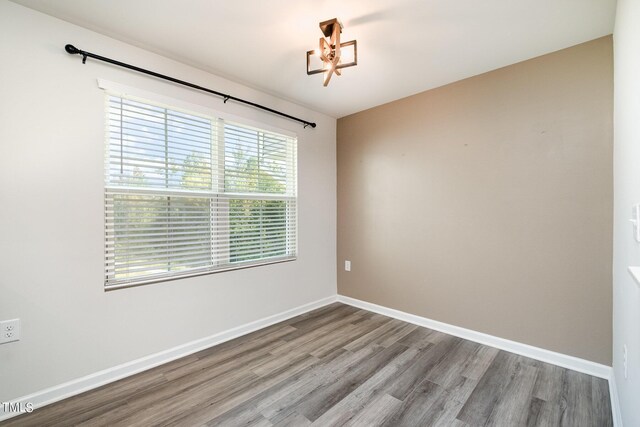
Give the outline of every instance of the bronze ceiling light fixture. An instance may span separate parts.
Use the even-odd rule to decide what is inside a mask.
[[[340,43],[340,36],[343,27],[337,17],[329,20],[321,22],[319,25],[324,37],[319,38],[319,45],[317,49],[306,52],[307,70],[308,75],[323,73],[324,75],[323,86],[327,86],[333,74],[341,75],[341,69],[357,65],[357,40]]]

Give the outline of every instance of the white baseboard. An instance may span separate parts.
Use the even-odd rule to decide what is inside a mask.
[[[620,408],[619,403],[619,399],[616,380],[614,372],[612,368],[609,380],[609,390],[610,394],[612,411],[613,419],[613,423],[614,427],[623,427]]]
[[[610,379],[611,367],[590,361],[540,348],[475,331],[426,318],[345,296],[339,295],[336,299],[340,302],[410,323],[439,331],[448,334],[517,354],[604,379]]]
[[[157,353],[107,369],[55,386],[15,399],[11,399],[10,403],[19,403],[23,409],[29,401],[35,409],[93,389],[118,380],[144,371],[230,340],[294,317],[335,302],[337,298],[335,295],[270,316],[194,341]],[[0,421],[19,415],[20,413],[5,411],[4,405],[0,405]]]

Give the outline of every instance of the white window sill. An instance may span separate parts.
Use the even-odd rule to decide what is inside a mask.
[[[640,266],[629,266],[628,269],[629,272],[635,281],[638,286],[640,286]]]

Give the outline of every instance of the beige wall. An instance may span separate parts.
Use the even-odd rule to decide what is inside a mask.
[[[358,113],[338,120],[338,290],[341,294],[459,326],[605,364],[611,364],[612,316],[612,38],[605,37]],[[344,259],[352,260],[352,272],[344,272]]]

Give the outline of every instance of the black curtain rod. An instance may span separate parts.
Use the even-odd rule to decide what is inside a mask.
[[[267,107],[259,104],[216,91],[191,83],[125,63],[78,49],[70,44],[65,45],[66,52],[70,54],[78,54],[83,57],[82,62],[86,63],[87,57],[93,58],[102,61],[149,75],[166,80],[195,89],[199,90],[222,97],[225,103],[230,100],[241,103],[299,122],[303,124],[305,128],[308,126],[315,128],[317,123],[307,121]]]

